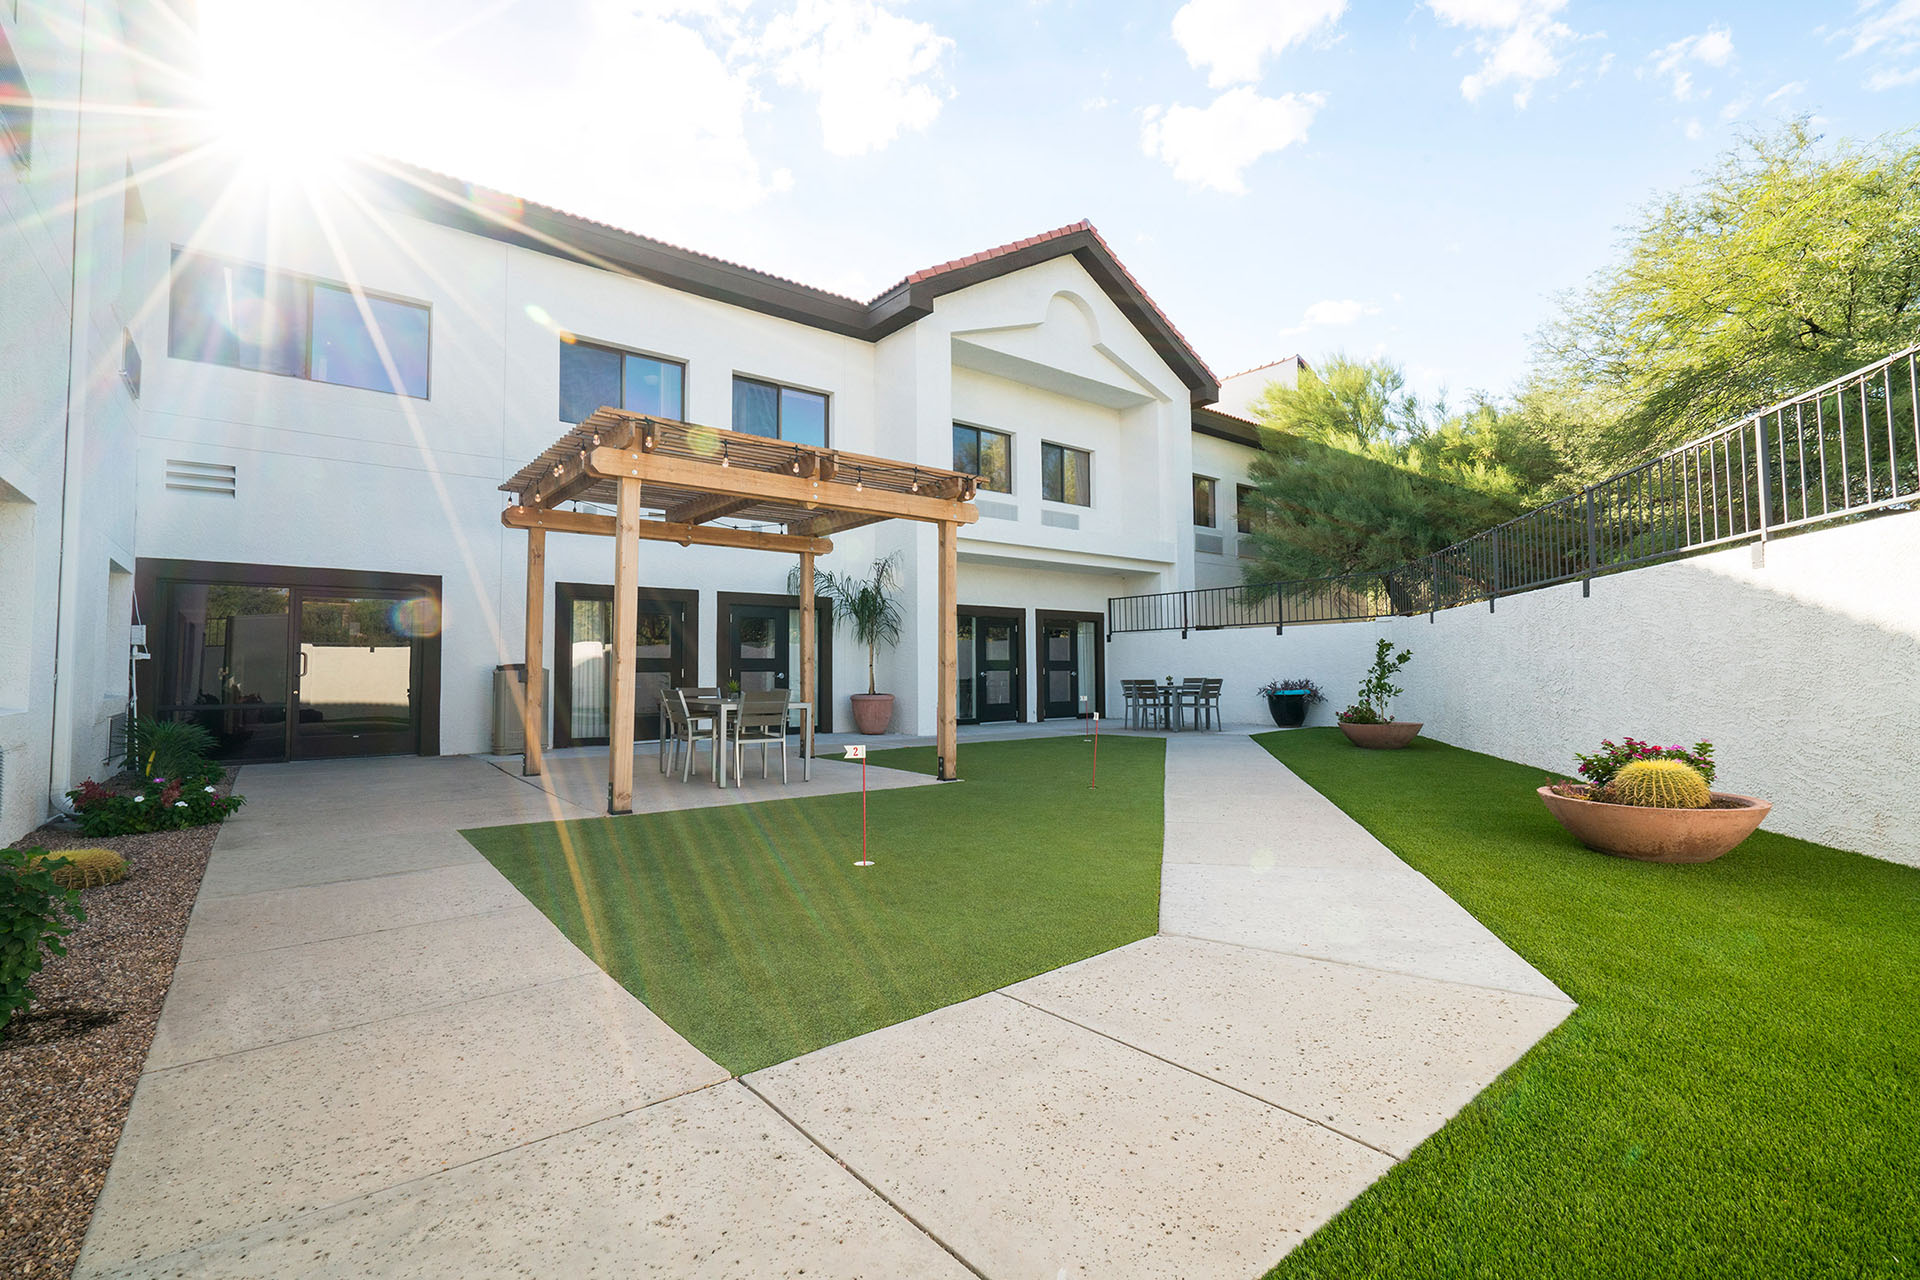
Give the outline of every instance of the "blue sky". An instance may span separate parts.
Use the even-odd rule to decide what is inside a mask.
[[[235,113],[283,118],[338,145],[373,149],[863,299],[918,268],[1087,217],[1221,375],[1291,353],[1387,354],[1425,391],[1507,390],[1525,370],[1530,335],[1552,312],[1554,297],[1605,264],[1639,207],[1710,163],[1740,132],[1808,112],[1830,138],[1872,138],[1920,121],[1920,2],[1592,4],[1577,0],[1440,0],[1387,4],[1316,0],[1194,0],[1184,5],[1053,0],[1000,4],[857,0],[413,0],[339,0],[325,9],[273,0],[206,0],[202,15],[217,98]]]

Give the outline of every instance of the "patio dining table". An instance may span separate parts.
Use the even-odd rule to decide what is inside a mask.
[[[723,788],[728,785],[728,724],[741,708],[742,702],[738,695],[689,697],[685,699],[689,713],[709,717],[713,720],[712,745],[716,786]],[[814,750],[815,722],[812,702],[795,700],[787,704],[788,713],[799,712],[803,715],[801,730],[803,765],[803,781],[811,780],[811,762]]]

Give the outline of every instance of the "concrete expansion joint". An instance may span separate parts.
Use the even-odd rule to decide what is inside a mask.
[[[188,969],[226,962],[241,956],[259,955],[352,938],[372,937],[417,928],[424,924],[442,924],[459,920],[475,920],[538,909],[527,903],[454,914],[416,921],[302,939],[298,941],[238,949],[202,958],[181,960],[175,968]],[[219,899],[223,903],[261,895],[248,894]],[[297,890],[262,890],[265,895],[283,895]],[[396,874],[418,874],[410,871]]]
[[[1378,973],[1461,988],[1494,992],[1503,995],[1578,1008],[1578,1002],[1563,993],[1553,995],[1484,983],[1478,983],[1367,964],[1305,952],[1265,947],[1252,943],[1170,931],[1162,928],[1157,936],[1279,955],[1366,972]]]
[[[1263,1105],[1292,1116],[1387,1157],[1397,1163],[1405,1159],[1396,1153],[1318,1118],[1274,1102],[1224,1080],[1095,1028],[1011,994],[1007,989],[994,992],[1035,1011],[1134,1051],[1194,1077],[1241,1095]]]
[[[737,1082],[788,1125],[907,1222],[979,1280],[991,1280],[987,1275],[903,1206],[855,1168],[742,1076]]]
[[[604,975],[596,972],[570,974],[520,986],[497,989],[438,1004],[419,1007],[263,1043],[143,1070],[140,1078],[178,1071],[184,1068],[239,1057],[374,1026],[387,1022],[460,1007],[510,994],[547,988],[567,983],[595,979]]]

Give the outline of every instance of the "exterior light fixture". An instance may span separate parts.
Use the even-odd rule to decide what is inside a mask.
[[[863,473],[860,468],[856,468],[856,481],[854,487],[856,491],[863,491]]]
[[[730,459],[728,451],[728,445],[723,440],[722,452],[722,456],[720,464],[722,468],[730,467]]]

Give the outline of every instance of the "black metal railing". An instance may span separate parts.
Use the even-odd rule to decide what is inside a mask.
[[[1432,554],[1388,571],[1111,598],[1108,603],[1108,634],[1360,620],[1433,611],[1596,576],[1830,521],[1851,519],[1920,501],[1920,349],[1919,345],[1876,362]]]

